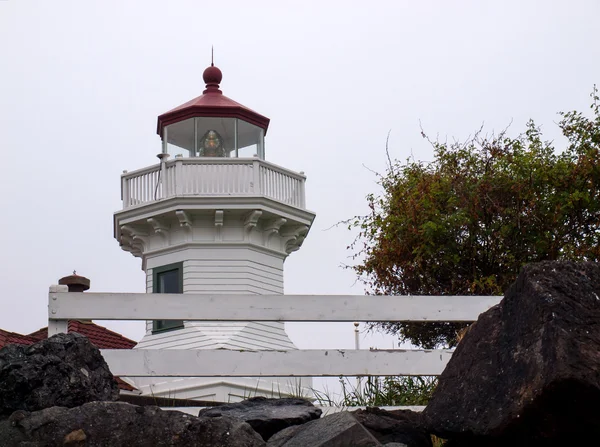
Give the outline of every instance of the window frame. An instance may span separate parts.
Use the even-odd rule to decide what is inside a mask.
[[[179,291],[176,293],[183,293],[183,262],[179,262],[158,267],[152,269],[152,289],[153,293],[165,293],[160,291],[159,290],[159,275],[167,272],[176,271],[178,272],[178,279]],[[153,320],[152,325],[152,333],[155,334],[176,330],[184,328],[184,320]]]

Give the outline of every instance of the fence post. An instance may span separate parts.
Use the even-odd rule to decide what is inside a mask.
[[[56,313],[56,309],[60,304],[58,297],[58,294],[68,292],[68,286],[64,285],[53,285],[49,287],[48,324],[48,337],[61,333],[68,333],[68,320],[61,320],[53,319],[52,316]]]

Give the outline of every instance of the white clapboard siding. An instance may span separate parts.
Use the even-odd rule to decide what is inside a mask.
[[[282,278],[275,278],[273,274],[262,272],[246,272],[232,271],[228,271],[212,272],[213,271],[198,273],[200,272],[184,273],[183,282],[189,284],[196,282],[210,279],[216,282],[224,279],[229,280],[245,281],[242,283],[255,282],[266,285],[275,286],[281,288],[282,284]]]
[[[224,268],[232,268],[239,267],[241,271],[245,271],[249,268],[253,268],[276,274],[281,274],[283,270],[283,266],[282,263],[263,257],[250,259],[240,258],[236,259],[235,255],[231,255],[226,258],[208,259],[202,259],[198,258],[186,260],[188,265],[202,267],[210,271],[210,269],[220,271]]]
[[[184,293],[209,293],[213,292],[222,294],[233,293],[279,294],[283,293],[283,260],[275,259],[280,265],[275,264],[278,268],[274,267],[274,261],[269,260],[271,265],[266,265],[263,257],[258,257],[249,252],[245,255],[249,258],[241,262],[237,259],[220,259],[211,263],[206,260],[188,260],[184,262],[183,279]]]
[[[259,337],[264,337],[267,341],[269,340],[273,342],[277,339],[281,340],[285,332],[284,324],[280,322],[255,322],[250,322],[244,329],[249,335]],[[288,346],[292,346],[290,341],[284,345]]]
[[[193,290],[204,290],[209,293],[213,292],[232,293],[240,292],[244,293],[269,294],[276,294],[280,292],[280,287],[272,284],[264,283],[255,279],[252,280],[240,278],[231,278],[227,280],[207,277],[202,279],[189,280],[185,282],[185,293],[189,293]]]
[[[152,269],[147,269],[146,272],[146,293],[153,293],[153,273]],[[153,327],[153,323],[151,320],[147,320],[149,321],[146,321],[146,334],[148,335],[152,334]]]
[[[294,345],[287,337],[283,323],[271,323],[267,326],[262,323],[242,322],[203,322],[185,321],[185,328],[174,331],[161,332],[146,336],[137,344],[136,349],[253,349],[295,349]]]
[[[301,350],[279,351],[190,350],[147,350],[102,350],[102,354],[114,375],[133,377],[243,377],[262,376],[295,377],[328,376],[335,377],[343,375],[349,376],[440,375],[453,353],[448,350],[421,351],[417,350]]]
[[[221,321],[294,321],[317,322],[377,321],[475,321],[480,314],[498,303],[502,297],[486,296],[401,296],[319,295],[259,295],[203,294],[192,293],[184,294],[87,293],[64,293],[56,292],[50,294],[49,307],[49,318],[53,320],[70,319],[127,320],[163,319]]]
[[[194,347],[201,346],[205,349],[212,349],[215,341],[210,337],[200,332],[193,328],[186,327],[177,331],[173,331],[161,332],[144,337],[137,345],[135,349],[164,349],[179,348],[180,346],[185,350],[191,343]],[[184,344],[181,340],[185,340]]]
[[[266,258],[265,255],[257,254],[251,251],[235,250],[231,249],[227,256],[216,259],[192,259],[186,260],[185,265],[190,269],[183,273],[192,275],[199,272],[251,273],[257,275],[264,275],[276,279],[283,279],[283,261],[277,258],[273,259]],[[208,254],[213,257],[217,252]],[[242,259],[236,259],[236,255]]]
[[[272,259],[261,254],[243,250],[230,253],[218,259],[186,259],[183,263],[183,296],[179,297],[186,301],[186,306],[199,294],[223,295],[241,294],[246,295],[269,294],[281,294],[283,290],[283,261],[279,259]],[[247,321],[197,321],[187,318],[171,318],[184,320],[184,329],[162,333],[152,333],[152,320],[147,321],[146,335],[138,345],[139,349],[149,348],[164,349],[246,349],[252,350],[263,349],[296,349],[288,337],[282,322],[267,322],[260,324],[253,324]],[[152,271],[148,268],[147,291],[152,292]],[[213,256],[214,252],[194,252],[195,256]],[[173,263],[174,258],[154,260],[155,263]],[[167,316],[155,319],[169,319]],[[169,333],[169,340],[163,337]]]
[[[251,331],[247,328],[244,330],[231,336],[225,347],[229,349],[270,350],[276,349],[279,350],[285,350],[296,349],[295,345],[291,342],[283,331],[276,337],[269,337],[264,335],[264,332],[260,331]]]
[[[183,280],[184,288],[184,293],[215,294],[281,294],[283,290],[283,268],[282,261],[278,259],[272,259],[252,253],[246,253],[246,259],[240,256],[235,256],[211,262],[206,259],[195,259],[184,262]],[[251,326],[247,320],[243,322],[199,321],[187,321],[186,325],[196,329],[214,340],[213,349],[223,348],[232,349],[296,349],[285,332],[283,323],[274,323],[280,327],[273,333],[274,328]]]
[[[269,279],[281,284],[283,280],[281,270],[273,269],[273,268],[255,263],[244,265],[236,265],[232,263],[228,265],[217,264],[213,263],[202,267],[205,274],[218,274],[235,276],[236,274],[240,274],[244,275],[248,274],[253,277]],[[189,266],[194,268],[194,272],[190,269],[184,272],[184,280],[202,277],[202,273],[197,272],[197,268],[201,266],[197,262],[189,261]]]
[[[283,323],[276,322],[267,324],[255,322],[194,322],[190,321],[185,323],[212,339],[218,344],[226,344],[226,346],[218,346],[214,348],[225,347],[233,349],[295,349],[293,343],[288,339],[284,329]]]

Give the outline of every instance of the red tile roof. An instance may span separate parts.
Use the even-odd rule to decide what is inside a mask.
[[[119,389],[129,391],[136,391],[137,389],[128,383],[124,381],[119,377],[117,377],[115,376],[114,378],[118,385]]]
[[[70,320],[68,326],[68,332],[76,332],[87,337],[91,343],[100,349],[131,349],[138,343],[106,328],[89,321]],[[43,339],[47,338],[48,330],[46,327],[27,335],[20,334],[6,331],[0,329],[0,349],[9,344],[31,345]],[[115,377],[120,389],[131,391],[136,389],[119,378]]]
[[[24,335],[12,332],[10,332],[0,329],[0,349],[8,344],[16,344],[29,345],[34,343],[39,340],[29,335]]]
[[[100,349],[131,349],[138,343],[106,328],[89,321],[73,320],[69,320],[68,332],[76,332],[87,337],[91,343]],[[47,327],[29,334],[29,337],[33,337],[38,341],[47,337]]]

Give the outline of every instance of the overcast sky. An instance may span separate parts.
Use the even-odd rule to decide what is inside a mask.
[[[385,170],[385,137],[391,129],[390,150],[392,158],[431,160],[431,148],[420,136],[419,121],[431,136],[464,139],[484,123],[488,131],[504,129],[512,120],[511,132],[518,133],[530,117],[536,119],[549,139],[557,138],[557,111],[575,109],[587,112],[592,85],[600,82],[600,1],[584,1],[256,1],[52,1],[0,0],[0,144],[3,172],[0,178],[0,269],[2,281],[0,328],[25,334],[47,325],[47,287],[74,270],[92,280],[92,291],[144,292],[145,283],[140,260],[121,250],[113,238],[112,213],[120,208],[120,175],[123,169],[132,170],[156,163],[161,141],[155,132],[156,116],[202,93],[202,72],[210,61],[210,46],[215,46],[215,64],[222,69],[224,94],[272,119],[266,141],[266,159],[290,169],[307,173],[307,206],[318,215],[301,251],[292,254],[285,263],[285,291],[289,294],[360,294],[364,291],[351,272],[339,267],[348,260],[353,235],[342,227],[326,230],[339,221],[366,212],[365,194],[379,191],[372,171]],[[341,329],[293,327],[288,330],[300,348],[352,347],[352,324]],[[137,340],[143,332],[141,323],[105,323]]]

